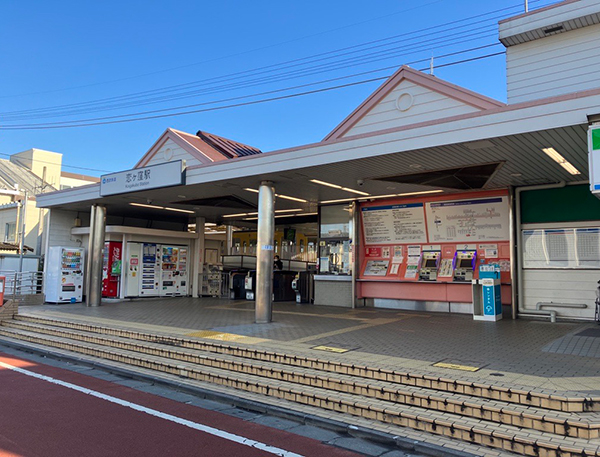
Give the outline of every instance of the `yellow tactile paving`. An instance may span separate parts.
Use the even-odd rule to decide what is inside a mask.
[[[442,368],[464,371],[474,372],[479,371],[480,367],[471,366],[452,363],[440,362],[434,364],[431,366]]]
[[[248,344],[255,344],[263,342],[268,341],[267,339],[251,337],[236,334],[214,331],[204,330],[202,331],[198,331],[186,334],[185,336],[201,338],[210,339],[219,341],[234,342],[240,342]]]

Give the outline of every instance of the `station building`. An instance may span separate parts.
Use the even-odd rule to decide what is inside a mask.
[[[404,65],[320,142],[268,152],[201,131],[195,135],[168,129],[131,170],[103,176],[101,183],[39,195],[37,204],[50,212],[46,246],[84,247],[92,260],[88,286],[92,305],[101,303],[93,287],[102,272],[92,265],[101,261],[104,241],[120,242],[123,250],[118,297],[143,296],[144,262],[150,248],[163,263],[152,272],[153,295],[209,295],[207,265],[239,262],[238,268],[256,269],[256,321],[269,322],[271,313],[273,255],[278,253],[290,271],[317,269],[314,278],[314,305],[361,306],[463,313],[477,313],[473,282],[491,278],[505,317],[540,316],[588,320],[594,319],[594,303],[600,272],[600,206],[587,154],[595,149],[592,130],[600,118],[600,0],[569,0],[499,22],[499,39],[506,48],[508,101],[507,105]],[[166,287],[156,279],[161,275],[168,279]]]

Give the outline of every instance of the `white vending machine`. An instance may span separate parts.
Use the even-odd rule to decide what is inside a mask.
[[[127,243],[126,250],[126,278],[125,297],[135,297],[139,296],[140,290],[141,259],[142,255],[142,247],[141,243]]]
[[[47,275],[46,276],[46,301],[50,303],[75,303],[82,302],[83,292],[85,252],[83,248],[76,248],[57,246],[51,246],[48,251],[48,257],[46,260]]]

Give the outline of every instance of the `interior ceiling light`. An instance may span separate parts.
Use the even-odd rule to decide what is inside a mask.
[[[304,210],[300,208],[296,208],[298,209],[287,209],[275,210],[275,213],[294,212],[301,212]]]
[[[564,158],[561,154],[557,152],[554,148],[550,147],[551,148],[542,148],[543,152],[556,162],[568,172],[572,175],[578,175],[582,173],[574,166]]]
[[[334,200],[321,201],[320,204],[339,203],[355,201],[360,201],[386,198],[399,197],[430,194],[437,193],[445,192],[443,190],[440,189],[436,190],[412,192],[397,194],[380,195],[374,196],[355,198],[340,199]]]
[[[330,183],[314,179],[309,180],[316,184],[317,184],[342,190],[352,193],[358,194],[359,195],[368,196],[371,195],[365,192],[353,189],[337,185],[337,184]]]
[[[293,201],[301,202],[305,203],[309,202],[307,200],[295,197],[288,196],[279,194],[275,194],[276,197]],[[259,193],[259,190],[250,188],[244,188],[244,190],[255,193]]]
[[[130,203],[131,206],[135,206],[148,208],[166,210],[170,211],[181,212],[191,214],[195,214],[195,212],[194,211],[175,208],[159,206],[155,205],[136,203]]]
[[[305,213],[289,214],[283,214],[273,216],[276,218],[289,217],[309,216],[316,215],[319,213],[317,212],[313,212],[309,213]],[[252,217],[248,218],[244,218],[245,221],[251,221],[258,220],[258,217]]]

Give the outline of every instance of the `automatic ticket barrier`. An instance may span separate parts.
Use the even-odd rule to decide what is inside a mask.
[[[477,251],[473,250],[466,250],[462,251],[456,251],[454,259],[454,275],[453,277],[454,281],[468,282],[472,281],[473,277],[474,269],[476,265],[476,261]]]
[[[440,261],[441,253],[440,251],[424,251],[422,254],[420,267],[419,274],[419,280],[426,281],[436,281],[437,279]]]
[[[297,274],[292,282],[292,288],[296,293],[296,303],[314,303],[314,273],[310,271],[302,271]]]
[[[245,277],[244,284],[245,292],[245,296],[247,300],[255,300],[256,280],[256,270],[250,270]]]

